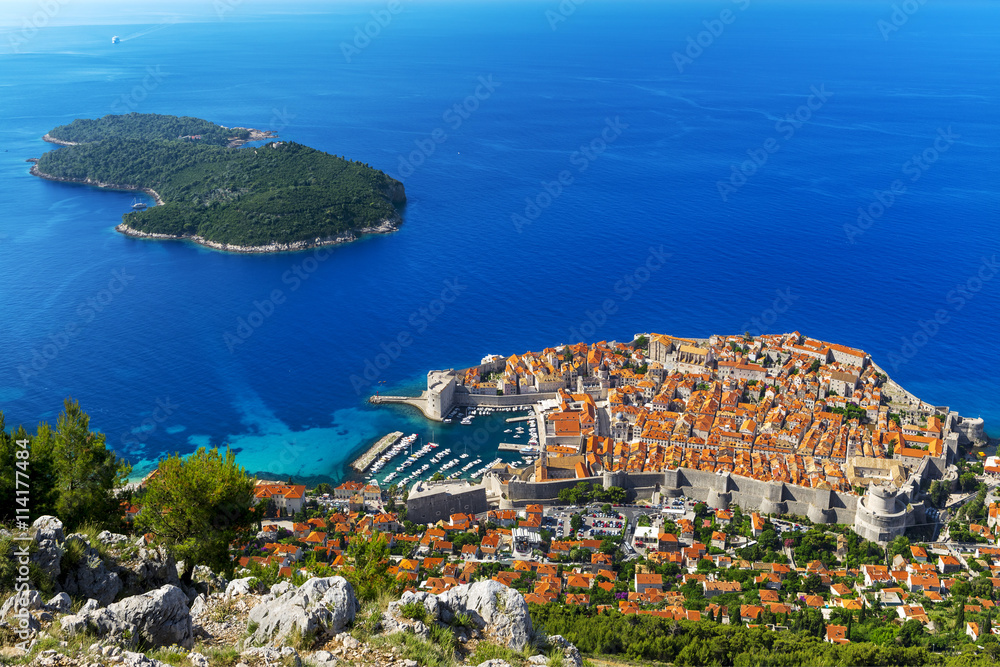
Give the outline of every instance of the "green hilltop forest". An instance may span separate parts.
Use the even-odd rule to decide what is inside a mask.
[[[274,142],[258,147],[238,147],[254,137],[248,130],[227,128],[194,118],[134,113],[91,120],[78,120],[50,131],[49,138],[78,143],[45,153],[36,164],[38,175],[57,180],[78,181],[128,189],[153,189],[165,204],[123,215],[125,225],[140,232],[184,238],[197,237],[208,242],[245,246],[308,243],[387,223],[393,228],[402,220],[396,206],[405,203],[403,184],[366,164],[336,156],[293,142]]]

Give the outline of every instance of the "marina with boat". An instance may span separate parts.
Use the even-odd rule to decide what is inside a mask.
[[[525,406],[472,406],[456,408],[442,419],[444,434],[441,426],[426,439],[415,433],[404,436],[403,432],[394,432],[382,438],[351,465],[352,470],[365,475],[365,481],[385,488],[392,485],[405,486],[420,480],[428,481],[461,478],[476,480],[497,465],[506,464],[519,468],[533,464],[539,453],[538,433],[534,411]],[[490,417],[497,413],[517,413],[496,425],[495,416],[488,429],[478,428],[471,433],[464,428],[472,426],[478,418]],[[446,446],[431,440],[440,438],[452,445]],[[483,438],[487,431],[493,434],[493,442]],[[462,438],[465,444],[454,442]],[[496,437],[505,441],[498,443]]]

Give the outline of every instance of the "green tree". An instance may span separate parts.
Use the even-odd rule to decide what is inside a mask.
[[[39,424],[36,435],[31,440],[30,478],[32,482],[32,499],[36,514],[49,513],[58,516],[70,530],[87,523],[110,529],[120,528],[123,515],[119,490],[126,481],[132,467],[107,447],[104,434],[89,430],[89,417],[74,400],[66,400],[54,430],[47,423]]]
[[[353,535],[344,553],[347,566],[343,574],[352,585],[357,596],[362,601],[376,599],[382,591],[388,591],[395,595],[402,591],[402,581],[391,576],[388,571],[390,564],[390,552],[387,538],[379,532],[369,538],[361,535]]]
[[[618,547],[618,543],[612,538],[609,536],[603,538],[601,542],[600,548],[600,552],[609,555],[613,554],[617,551]]]
[[[966,472],[959,476],[959,488],[964,492],[969,492],[976,488],[977,482],[975,473],[971,472]]]
[[[816,594],[825,588],[821,578],[817,573],[813,572],[806,577],[802,582],[800,590],[810,594]]]
[[[913,619],[906,621],[900,629],[898,637],[903,646],[908,647],[920,644],[924,635],[924,628],[920,621]]]
[[[316,495],[330,494],[331,496],[334,492],[334,489],[330,483],[322,482],[316,486],[313,490],[313,494]]]
[[[931,484],[928,490],[928,494],[932,503],[935,507],[942,508],[945,506],[950,492],[949,485],[939,480],[935,480]]]
[[[627,492],[623,487],[611,486],[605,492],[604,499],[613,504],[622,504],[626,502],[627,496]]]
[[[195,565],[204,564],[218,571],[233,572],[233,559],[228,555],[231,542],[252,538],[254,526],[259,525],[259,513],[253,505],[254,480],[235,461],[235,455],[229,448],[223,456],[217,448],[209,450],[203,447],[186,459],[176,455],[160,461],[156,475],[149,480],[139,501],[142,508],[135,522],[141,531],[151,533],[170,548],[178,559],[184,559],[186,567],[183,578],[188,581]]]
[[[37,514],[50,513],[48,508],[54,505],[55,487],[50,461],[40,462],[37,457],[32,457],[29,435],[21,426],[7,433],[4,414],[0,411],[0,523],[10,523],[14,521],[17,508],[30,506],[34,508]],[[22,473],[22,492],[25,478],[32,481],[31,495],[17,495],[17,471]],[[30,444],[23,448],[17,444],[18,440],[28,440]],[[48,471],[39,469],[40,464],[48,463]]]
[[[893,540],[888,546],[888,550],[890,559],[897,554],[903,555],[906,559],[910,557],[910,540],[902,534]]]

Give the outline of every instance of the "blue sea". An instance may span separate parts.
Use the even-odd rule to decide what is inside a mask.
[[[1000,4],[995,2],[635,1],[278,3],[222,0],[214,3],[3,3],[0,21],[0,405],[8,427],[56,421],[65,398],[77,399],[112,446],[144,473],[164,454],[229,444],[249,471],[307,480],[343,479],[351,458],[383,434],[397,429],[460,448],[471,427],[430,424],[406,408],[374,408],[365,401],[372,392],[417,392],[429,369],[468,366],[490,353],[509,354],[582,340],[626,340],[646,330],[685,336],[792,331],[865,349],[898,381],[925,400],[986,419],[988,432],[1000,436],[1000,279],[995,261],[1000,250]],[[235,256],[185,243],[129,239],[113,230],[136,195],[48,182],[29,176],[26,160],[55,148],[40,137],[63,122],[133,111],[196,116],[226,125],[275,130],[280,137],[368,163],[404,181],[408,198],[401,230],[317,253]],[[492,459],[499,430],[468,450]]]

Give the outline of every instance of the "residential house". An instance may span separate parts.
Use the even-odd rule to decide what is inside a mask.
[[[827,625],[826,628],[827,632],[826,633],[825,641],[830,643],[845,644],[851,643],[847,636],[847,627],[840,625]]]
[[[955,557],[949,554],[950,555],[943,555],[938,557],[937,566],[939,572],[943,574],[960,571],[962,568],[960,561]]]
[[[254,503],[272,501],[278,514],[282,516],[292,515],[301,511],[303,506],[306,489],[305,485],[298,485],[259,483],[254,487]]]
[[[738,581],[704,581],[703,586],[704,598],[709,599],[727,593],[738,592],[742,592],[742,584]]]
[[[662,591],[663,585],[662,576],[658,574],[644,573],[636,573],[635,578],[635,588],[636,592],[641,594],[648,590],[652,589]]]

